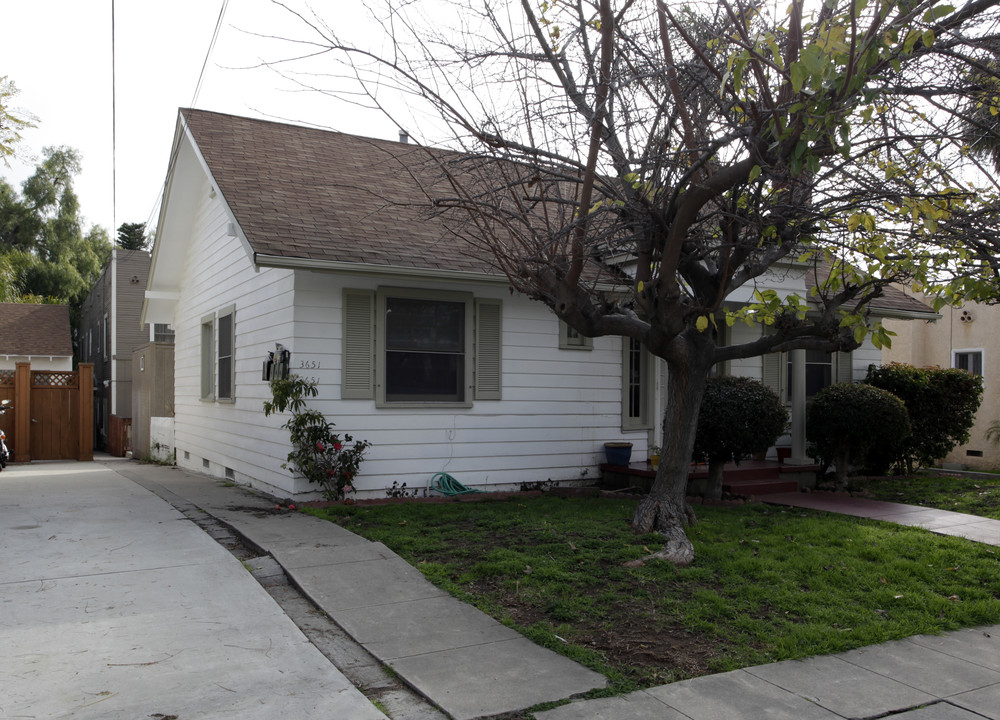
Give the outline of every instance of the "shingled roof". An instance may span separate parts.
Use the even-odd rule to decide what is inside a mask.
[[[72,356],[73,351],[68,307],[64,305],[34,304],[0,303],[0,355],[39,356]]]
[[[441,216],[433,213],[430,197],[452,194],[438,163],[450,153],[409,144],[200,110],[182,109],[181,114],[217,185],[255,254],[275,258],[494,274],[489,258],[455,236]],[[872,308],[885,314],[934,315],[930,307],[892,287],[886,287],[883,296],[872,302]],[[588,270],[609,281],[611,276],[594,266]]]
[[[495,274],[486,257],[476,256],[472,248],[449,232],[442,218],[434,216],[426,188],[440,188],[444,178],[432,153],[441,153],[418,146],[199,110],[182,109],[182,115],[219,188],[255,253],[276,257]]]

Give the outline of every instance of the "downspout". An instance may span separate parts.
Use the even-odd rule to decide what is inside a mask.
[[[110,347],[108,348],[110,364],[110,415],[117,416],[117,386],[118,378],[116,358],[117,348],[117,289],[118,283],[117,252],[118,248],[113,246],[110,264],[111,284],[109,321],[111,326],[110,333]]]

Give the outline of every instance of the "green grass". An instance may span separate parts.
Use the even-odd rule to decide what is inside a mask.
[[[628,525],[635,503],[619,499],[514,498],[502,502],[333,507],[313,512],[370,539],[381,541],[419,568],[434,583],[543,644],[606,674],[615,693],[701,674],[843,650],[907,636],[997,622],[1000,617],[1000,565],[996,548],[875,521],[757,505],[729,508],[699,507],[699,523],[688,531],[698,553],[692,566],[679,569],[661,561],[625,568],[624,564],[660,547],[658,535],[636,536]]]
[[[915,476],[876,478],[865,481],[862,486],[876,499],[936,508],[971,514],[1000,520],[1000,476],[990,475],[975,477],[923,474]]]

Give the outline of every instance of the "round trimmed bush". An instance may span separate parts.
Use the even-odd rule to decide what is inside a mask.
[[[723,468],[726,462],[738,462],[755,453],[767,449],[784,433],[788,419],[788,412],[774,391],[759,381],[743,377],[714,377],[708,379],[700,410],[693,453],[693,457],[696,461],[709,463],[709,482],[705,496],[717,498],[721,497]]]
[[[967,442],[982,398],[983,388],[982,378],[960,369],[934,367],[920,368],[901,363],[891,363],[881,366],[870,365],[864,383],[889,391],[901,399],[906,407],[912,426],[912,432],[905,444],[889,461],[906,465],[907,471],[912,472],[916,465],[930,466],[937,460],[943,458],[957,445]]]
[[[835,464],[837,489],[846,489],[848,471],[851,464],[863,462],[871,449],[899,447],[909,436],[911,429],[906,407],[900,399],[886,390],[865,384],[842,383],[829,386],[816,393],[807,408],[806,434],[823,464]]]

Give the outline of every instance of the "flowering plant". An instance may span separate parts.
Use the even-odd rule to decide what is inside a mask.
[[[311,482],[319,485],[326,500],[341,500],[346,493],[354,492],[353,482],[358,472],[364,454],[371,444],[366,441],[355,441],[351,435],[335,433],[333,424],[321,412],[307,407],[305,397],[316,397],[318,393],[316,383],[293,374],[284,379],[270,381],[273,400],[264,402],[265,416],[288,410],[292,416],[281,426],[289,431],[292,447],[283,466],[303,475]]]

